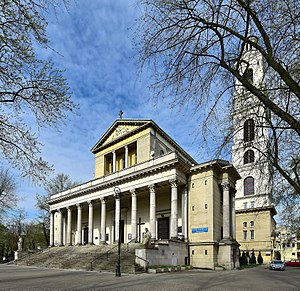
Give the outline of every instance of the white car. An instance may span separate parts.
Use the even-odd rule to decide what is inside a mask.
[[[285,266],[283,262],[280,260],[272,260],[270,263],[269,269],[272,270],[280,270],[284,271],[285,270]]]

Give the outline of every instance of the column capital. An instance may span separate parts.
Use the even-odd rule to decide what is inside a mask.
[[[93,205],[93,201],[92,200],[88,200],[87,203],[89,206]]]
[[[221,185],[223,189],[224,190],[225,190],[229,191],[231,188],[231,187],[230,183],[226,182],[222,183],[221,184]]]
[[[155,184],[152,184],[148,185],[149,190],[151,191],[155,191],[155,186],[156,188]]]
[[[81,208],[81,204],[79,203],[76,204],[77,208]]]
[[[174,179],[170,179],[169,182],[172,188],[175,187],[179,186],[178,185],[178,179],[176,178],[172,178]]]
[[[61,213],[61,208],[59,208],[55,210],[58,212]]]
[[[136,189],[132,189],[130,190],[131,196],[136,196]]]
[[[103,205],[104,202],[105,204],[107,200],[106,197],[101,197],[100,200]]]

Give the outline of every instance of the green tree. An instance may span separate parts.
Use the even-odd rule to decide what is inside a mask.
[[[48,246],[49,245],[50,225],[50,210],[48,202],[49,202],[51,195],[71,188],[77,185],[78,183],[72,181],[69,175],[63,173],[59,173],[61,174],[58,174],[45,185],[45,188],[46,194],[37,194],[36,196],[37,202],[36,207],[37,207],[39,211],[39,215],[38,217],[39,221],[42,226],[44,236]]]
[[[141,64],[153,65],[155,82],[152,87],[160,98],[173,97],[171,105],[190,108],[202,116],[201,124],[204,140],[210,140],[207,135],[215,136],[217,132],[216,128],[221,127],[221,136],[218,150],[227,150],[235,130],[231,125],[230,116],[232,105],[232,94],[237,88],[235,84],[237,79],[240,85],[256,97],[269,112],[266,121],[270,130],[270,150],[267,157],[276,171],[276,183],[288,184],[299,196],[300,190],[300,171],[290,171],[291,160],[299,165],[300,149],[299,145],[300,127],[300,68],[299,64],[300,54],[299,29],[300,21],[300,5],[299,0],[276,1],[256,0],[213,1],[209,0],[140,0],[144,7],[139,29],[140,37]],[[247,47],[257,50],[262,57],[264,68],[262,72],[263,83],[256,84],[252,82],[247,69],[250,65],[242,57]]]
[[[0,155],[14,167],[19,169],[25,177],[29,177],[34,181],[43,181],[51,169],[48,163],[41,158],[41,145],[38,140],[38,132],[41,128],[49,126],[55,127],[64,120],[68,113],[76,107],[71,100],[69,88],[61,70],[55,67],[50,59],[42,59],[37,56],[37,50],[49,49],[49,41],[46,34],[47,23],[43,15],[52,6],[56,4],[56,0],[33,0],[29,1],[7,0],[0,3],[0,118]]]
[[[257,260],[258,264],[263,264],[263,258],[261,254],[261,252],[260,250],[258,256]]]
[[[24,232],[24,240],[23,249],[26,250],[35,250],[47,248],[49,245],[44,234],[44,232],[43,225],[40,223],[30,222],[25,225]]]
[[[249,262],[249,264],[256,264],[256,259],[255,255],[254,250],[252,250],[251,255]]]
[[[8,243],[7,234],[7,230],[6,226],[1,223],[0,224],[0,262],[2,262],[4,257],[5,258],[6,258],[8,254],[7,252],[8,250]]]
[[[241,256],[240,257],[239,261],[241,266],[247,265],[248,263],[248,261],[245,251],[243,251]]]

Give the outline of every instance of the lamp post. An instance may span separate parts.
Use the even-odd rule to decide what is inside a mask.
[[[120,266],[121,260],[120,256],[121,254],[121,219],[121,200],[120,202],[121,196],[121,191],[119,187],[115,187],[114,190],[116,200],[117,199],[119,199],[119,217],[118,240],[118,259],[116,267],[116,271],[115,276],[120,277],[121,277],[121,270]]]

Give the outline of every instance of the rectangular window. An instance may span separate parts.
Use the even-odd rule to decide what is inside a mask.
[[[243,239],[246,240],[247,240],[247,231],[245,231],[247,230],[243,231]]]
[[[105,154],[104,159],[105,175],[112,173],[113,169],[113,158],[112,153],[106,155]]]
[[[129,167],[134,165],[137,164],[137,143],[135,142],[131,144],[128,147],[128,165]]]
[[[244,209],[247,209],[247,202],[244,202],[243,205]]]
[[[251,240],[254,240],[254,230],[250,230],[250,236]]]
[[[126,149],[122,148],[116,151],[116,171],[120,171],[124,168],[125,164],[125,150]]]

